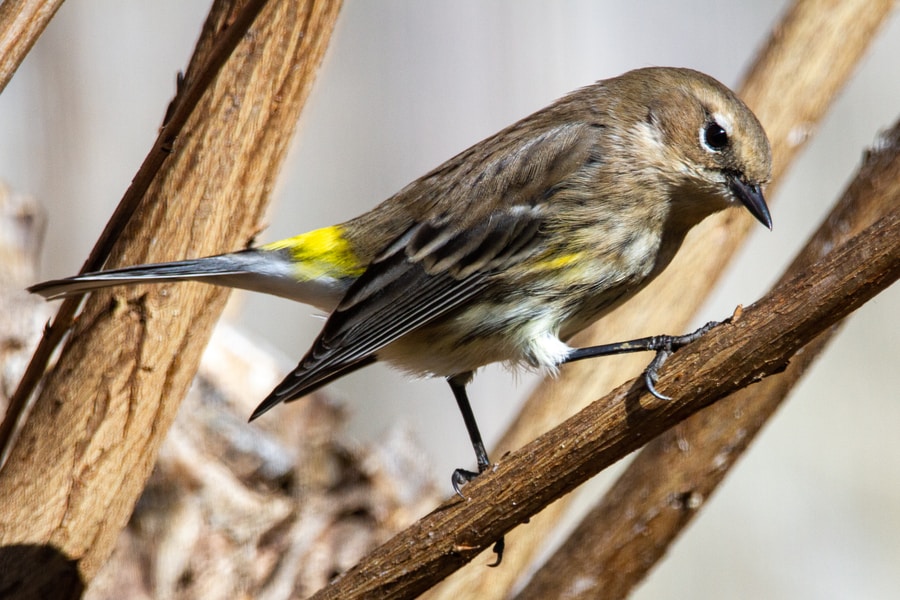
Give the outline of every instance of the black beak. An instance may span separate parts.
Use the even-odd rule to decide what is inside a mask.
[[[748,210],[755,218],[768,228],[772,230],[772,220],[766,202],[759,185],[746,183],[739,176],[729,176],[729,187],[734,195]]]

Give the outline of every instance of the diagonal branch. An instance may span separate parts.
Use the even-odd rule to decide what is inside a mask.
[[[879,221],[727,322],[717,326],[696,342],[675,353],[666,365],[659,390],[675,399],[662,402],[648,393],[638,379],[625,384],[527,445],[503,459],[491,473],[486,473],[466,487],[467,500],[452,499],[375,551],[314,598],[364,598],[373,597],[412,598],[469,561],[511,529],[657,435],[719,399],[777,372],[782,372],[797,351],[900,277],[900,207],[894,207]]]
[[[226,20],[227,28],[208,39],[205,49],[198,47],[187,77],[169,107],[168,113],[155,142],[81,269],[81,273],[99,270],[107,260],[114,244],[158,175],[178,138],[205,92],[213,83],[220,70],[268,0],[251,0],[235,15]],[[63,301],[52,324],[47,328],[10,402],[0,428],[0,469],[5,461],[16,428],[22,421],[28,401],[46,369],[52,355],[72,325],[83,296],[74,296]]]
[[[0,94],[4,90],[18,68],[61,5],[63,0],[5,0],[0,5]]]
[[[893,0],[795,0],[775,25],[738,92],[759,117],[771,140],[774,160],[771,192],[808,140],[894,6]],[[730,211],[708,219],[693,230],[671,265],[651,285],[619,309],[590,328],[571,343],[576,346],[588,346],[648,335],[683,332],[752,227],[751,219]],[[519,448],[647,365],[643,355],[606,358],[602,370],[588,363],[569,365],[557,380],[544,380],[530,398],[491,456],[499,456],[506,450]],[[429,594],[429,600],[455,600],[461,597],[500,598],[510,591],[565,512],[566,500],[550,506],[527,526],[507,538],[508,547],[517,549],[504,557],[504,566],[485,578],[481,564],[473,564]]]
[[[786,371],[726,398],[651,441],[638,455],[597,505],[585,517],[564,545],[546,562],[518,597],[522,600],[545,598],[562,589],[572,590],[570,598],[623,598],[642,580],[709,497],[750,443],[837,331],[837,326],[825,330],[792,359]],[[867,155],[863,166],[830,215],[782,277],[781,282],[804,271],[830,249],[844,243],[888,211],[900,197],[900,121]]]
[[[160,445],[195,372],[201,352],[227,297],[226,291],[196,284],[175,287],[136,288],[92,295],[45,383],[0,473],[0,590],[40,590],[61,598],[91,579],[108,555],[150,473]],[[193,102],[179,101],[170,113],[169,125],[187,116],[179,136],[158,140],[147,161],[162,163],[147,174],[150,182],[126,226],[115,244],[109,263],[118,265],[216,253],[245,245],[254,235],[341,5],[331,0],[268,2],[246,34],[237,35],[235,52]],[[230,39],[242,7],[258,3],[216,0],[211,11],[188,76],[186,91],[191,89],[194,65],[209,65],[209,52],[216,53],[222,35]],[[43,567],[50,557],[62,564],[69,591],[52,584],[60,578]]]

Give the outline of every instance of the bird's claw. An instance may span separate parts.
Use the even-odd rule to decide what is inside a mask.
[[[461,493],[461,487],[476,478],[481,473],[459,468],[455,469],[451,477],[451,482],[454,492],[463,499],[467,498]],[[493,544],[493,551],[496,556],[495,561],[486,565],[489,567],[496,567],[501,564],[505,547],[505,537],[502,537]],[[482,473],[485,469],[481,469]]]
[[[672,350],[665,348],[657,351],[656,355],[647,368],[644,373],[644,379],[646,387],[651,394],[658,399],[664,401],[668,401],[672,399],[671,397],[663,394],[656,389],[655,384],[658,380],[658,371],[662,366],[668,357],[672,354]]]
[[[454,470],[451,479],[452,488],[457,495],[466,500],[466,498],[461,491],[461,487],[472,480],[479,475],[479,473],[459,468]]]
[[[492,568],[497,567],[501,564],[505,547],[505,537],[502,537],[494,543],[493,549],[492,549],[496,556],[496,558],[494,562],[488,564],[487,566]]]
[[[668,401],[672,398],[661,393],[656,389],[655,384],[658,380],[658,372],[670,355],[676,350],[698,339],[714,327],[720,323],[716,321],[710,321],[693,332],[678,336],[659,336],[656,340],[656,355],[644,372],[644,382],[649,392],[659,400]]]

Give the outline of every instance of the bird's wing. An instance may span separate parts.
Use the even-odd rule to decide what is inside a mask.
[[[373,361],[377,351],[423,324],[464,304],[484,289],[493,273],[504,269],[541,250],[543,237],[540,231],[549,200],[563,177],[573,171],[589,155],[579,129],[559,128],[558,153],[566,155],[563,159],[516,160],[506,156],[504,168],[517,172],[501,174],[510,185],[497,186],[498,173],[470,181],[466,191],[479,201],[455,203],[433,218],[415,224],[386,248],[351,286],[303,360],[259,406],[250,419],[257,417],[278,403],[300,397],[345,374]],[[459,204],[464,204],[468,212],[460,215]],[[496,194],[504,194],[503,202],[496,202]],[[544,142],[551,145],[554,141],[545,137]],[[497,168],[491,163],[485,169]]]
[[[330,317],[310,350],[294,371],[272,392],[254,413],[255,418],[276,404],[302,396],[339,376],[371,362],[373,355],[381,348],[441,314],[461,305],[484,289],[493,268],[516,261],[535,248],[540,220],[536,210],[524,215],[498,214],[477,231],[472,229],[445,237],[443,245],[422,253],[424,236],[445,233],[428,224],[416,225],[393,250],[372,264],[354,284]]]

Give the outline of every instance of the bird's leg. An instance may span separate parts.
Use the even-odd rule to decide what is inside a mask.
[[[644,381],[651,394],[661,400],[670,400],[671,398],[662,394],[656,390],[655,385],[658,378],[658,371],[668,357],[677,349],[698,339],[704,334],[718,324],[718,322],[710,322],[691,333],[678,336],[664,335],[653,336],[617,343],[594,346],[572,350],[562,362],[566,363],[589,358],[641,351],[655,351],[656,355],[644,372]]]
[[[456,469],[452,476],[452,483],[454,491],[462,497],[460,486],[470,481],[489,468],[490,462],[466,393],[466,384],[470,375],[466,374],[462,376],[455,376],[447,379],[461,413],[476,456],[478,473],[463,469]]]
[[[461,486],[478,476],[490,467],[490,462],[467,395],[466,385],[471,375],[470,373],[446,378],[456,400],[461,413],[476,456],[478,473],[459,468],[454,471],[451,479],[453,488],[458,496],[465,498],[461,492]],[[502,537],[494,543],[493,550],[496,555],[496,560],[487,566],[496,567],[501,563],[506,539]]]

